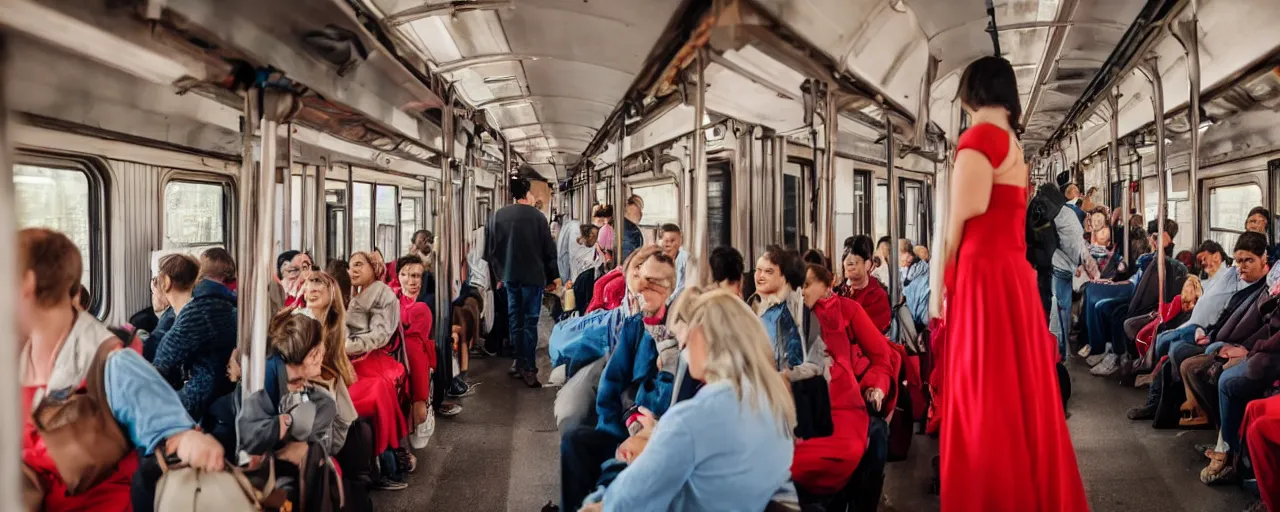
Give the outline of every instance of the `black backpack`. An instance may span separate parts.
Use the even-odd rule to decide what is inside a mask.
[[[1043,185],[1028,205],[1026,225],[1027,259],[1035,269],[1052,269],[1052,256],[1059,246],[1059,241],[1054,220],[1065,203],[1065,198],[1057,188],[1051,185]]]

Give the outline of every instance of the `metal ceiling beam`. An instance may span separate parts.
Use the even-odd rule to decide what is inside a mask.
[[[1042,57],[1038,65],[1036,76],[1029,99],[1026,105],[1022,121],[1024,125],[1034,115],[1044,88],[1043,84],[1057,66],[1057,61],[1060,57],[1063,45],[1070,30],[1070,25],[1051,28],[1051,32]],[[1064,0],[1059,6],[1056,16],[1055,21],[1060,22],[1066,22],[1072,19],[1079,4],[1079,0]]]
[[[784,88],[733,62],[719,54],[710,53],[710,62],[724,67],[730,71],[743,77],[755,83],[771,90],[788,100],[796,100],[796,91],[789,91]]]
[[[434,16],[451,15],[463,12],[486,10],[495,10],[503,8],[515,8],[514,2],[507,0],[457,0],[447,3],[435,3],[420,5],[386,16],[385,21],[392,26],[397,26]]]
[[[589,129],[593,131],[598,131],[599,127],[584,124],[568,122],[558,122],[553,121],[549,122],[538,122],[519,125],[508,126],[500,128],[503,130],[524,129],[545,126],[569,126]]]
[[[996,32],[1008,32],[1064,27],[1094,27],[1122,31],[1127,29],[1129,25],[1111,21],[1029,21],[1025,22],[1010,23],[1006,25],[1000,25],[996,28]],[[986,21],[985,17],[980,20],[972,20],[946,28],[928,37],[928,42],[952,32],[970,27],[975,21]]]
[[[614,107],[617,105],[594,99],[570,96],[546,95],[536,95],[522,94],[520,95],[496,98],[477,103],[475,109],[482,109],[507,106],[518,103],[527,102],[536,103],[541,100],[563,100],[594,104],[610,108]]]
[[[602,64],[570,59],[557,56],[510,53],[490,54],[478,55],[456,60],[440,63],[436,70],[440,73],[449,73],[477,66],[497,63],[529,61],[556,61],[577,63],[609,70],[632,76],[634,72]]]
[[[543,139],[571,140],[587,142],[591,142],[591,140],[580,137],[572,136],[565,136],[549,135],[545,133],[538,133],[540,134],[531,135],[523,138],[510,140],[509,142],[513,144]]]

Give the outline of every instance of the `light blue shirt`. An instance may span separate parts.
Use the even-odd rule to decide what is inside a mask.
[[[696,512],[703,511],[756,511],[764,509],[776,491],[789,481],[794,448],[794,443],[774,417],[764,398],[749,389],[743,389],[744,401],[740,401],[732,385],[723,381],[707,385],[694,396],[671,407],[661,419],[643,453],[610,484],[602,500],[604,510],[633,512],[658,511]]]
[[[127,348],[118,351],[109,357],[105,366],[104,380],[108,402],[112,413],[135,446],[142,448],[145,454],[151,454],[165,439],[196,427],[195,423],[187,413],[177,393],[157,372],[149,363],[133,350]]]
[[[1218,274],[1204,281],[1203,286],[1204,290],[1201,298],[1196,304],[1186,325],[1193,325],[1204,328],[1213,325],[1218,319],[1234,294],[1238,291],[1248,286],[1239,276],[1238,268],[1233,266],[1219,270]]]
[[[681,247],[675,259],[675,266],[676,280],[674,289],[670,297],[673,298],[683,289],[685,282],[688,253],[683,247]]]

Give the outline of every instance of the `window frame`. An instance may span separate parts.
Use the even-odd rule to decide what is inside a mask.
[[[108,299],[107,272],[111,247],[107,220],[110,214],[110,168],[105,160],[94,157],[49,153],[26,150],[15,150],[11,166],[21,165],[79,172],[86,176],[89,202],[89,254],[82,254],[82,264],[89,268],[90,278],[88,288],[91,296],[89,312],[99,318],[105,318],[110,312],[110,303]],[[15,190],[15,207],[17,199]]]
[[[163,176],[159,192],[160,227],[159,234],[161,248],[170,248],[174,249],[205,246],[210,245],[220,245],[235,255],[237,248],[234,235],[236,227],[232,214],[236,203],[235,187],[230,177],[210,173],[172,169]],[[176,245],[172,247],[166,247],[168,241],[167,232],[167,213],[165,209],[168,186],[174,182],[202,185],[215,185],[220,187],[222,191],[222,212],[223,226],[222,241],[204,241],[196,243]]]
[[[1204,235],[1206,239],[1218,240],[1214,237],[1214,233],[1225,233],[1237,237],[1244,232],[1243,225],[1236,228],[1220,228],[1214,226],[1212,203],[1213,190],[1224,188],[1247,187],[1251,186],[1256,187],[1261,191],[1261,202],[1257,206],[1266,206],[1269,200],[1268,185],[1266,178],[1257,170],[1250,170],[1245,172],[1205,180],[1201,180],[1202,200],[1200,205],[1204,230]],[[1230,252],[1231,247],[1223,243],[1224,248]]]

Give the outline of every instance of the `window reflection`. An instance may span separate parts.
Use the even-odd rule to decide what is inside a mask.
[[[90,260],[91,248],[90,189],[88,175],[81,170],[20,165],[14,165],[14,180],[18,228],[41,227],[58,231],[68,236],[79,250],[84,261],[81,283],[90,288],[92,280]]]

